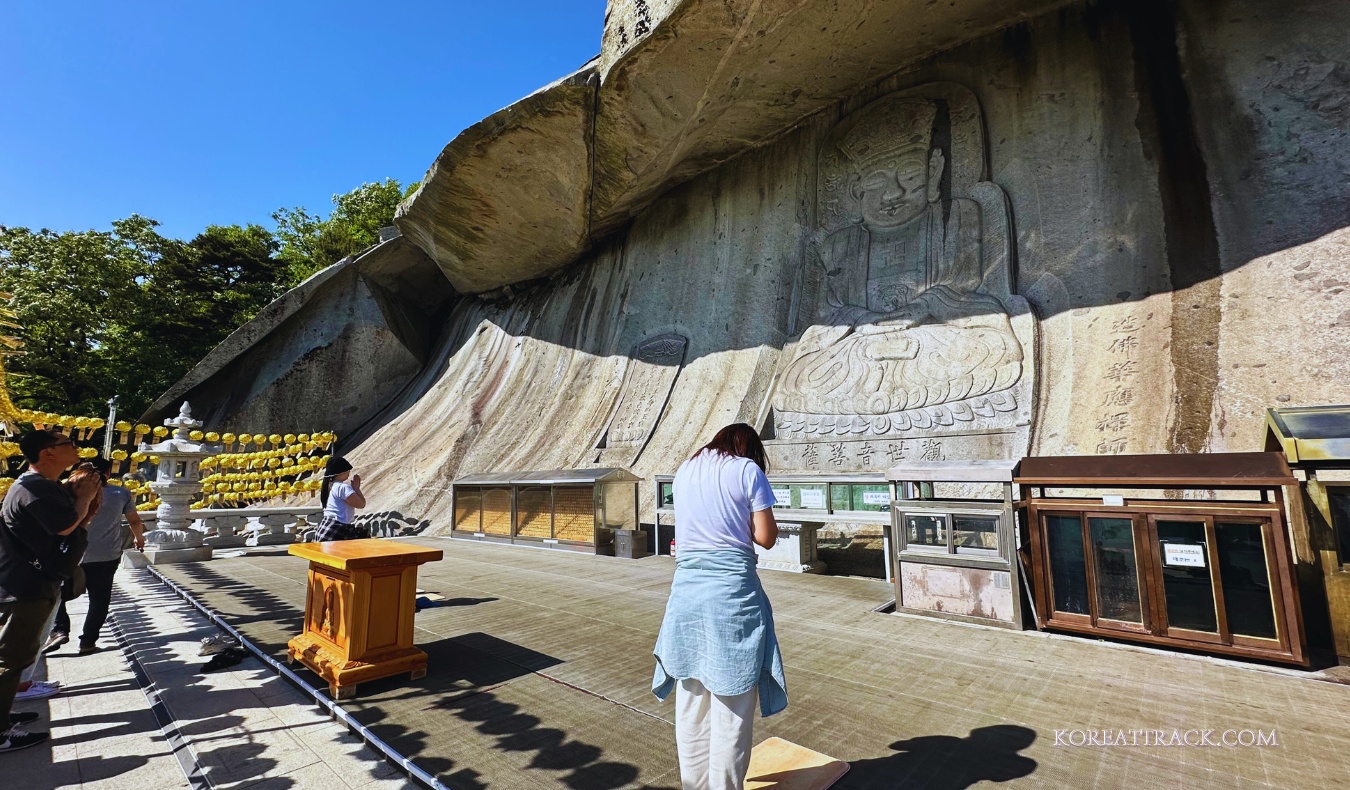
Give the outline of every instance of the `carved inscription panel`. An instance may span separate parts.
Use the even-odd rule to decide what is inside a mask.
[[[659,420],[684,360],[688,339],[679,333],[667,333],[644,340],[633,349],[616,408],[602,442],[600,458],[606,465],[626,467],[631,465],[646,444]]]

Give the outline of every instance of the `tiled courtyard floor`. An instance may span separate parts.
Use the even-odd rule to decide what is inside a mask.
[[[871,612],[891,598],[888,585],[870,580],[763,572],[785,656],[791,704],[785,713],[757,723],[756,741],[775,734],[853,763],[840,788],[968,788],[989,780],[1020,787],[1339,788],[1350,778],[1350,688],[1319,675],[1028,632],[1018,633]],[[450,605],[418,613],[416,640],[432,656],[429,677],[411,684],[405,676],[364,685],[347,707],[362,722],[450,787],[677,788],[671,701],[659,703],[650,695],[651,653],[674,567],[667,557],[632,561],[441,539],[416,539],[445,551],[445,561],[422,567],[418,585],[448,597]],[[282,658],[286,640],[300,630],[306,562],[276,552],[159,569],[257,643]],[[1259,730],[1276,732],[1276,745],[1263,747],[1057,746],[1055,730],[1126,730]]]

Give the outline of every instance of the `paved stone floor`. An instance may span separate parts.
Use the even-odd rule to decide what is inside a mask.
[[[756,724],[756,740],[775,734],[853,763],[840,788],[968,788],[988,781],[1027,787],[1327,788],[1345,785],[1350,774],[1350,688],[1314,674],[1067,637],[959,625],[870,611],[891,598],[888,586],[873,580],[764,572],[764,584],[773,603],[786,662],[791,704],[786,712]],[[578,789],[677,787],[671,702],[658,703],[648,691],[653,664],[650,656],[674,565],[666,557],[631,561],[441,539],[417,540],[446,550],[445,561],[424,567],[418,583],[451,599],[448,606],[419,612],[416,639],[432,655],[430,676],[413,684],[402,677],[363,685],[349,711],[451,788],[568,787]],[[298,631],[304,591],[305,562],[271,553],[161,569],[266,649],[281,657],[286,639]],[[1056,730],[1215,730],[1274,730],[1277,745],[1260,747],[1074,746],[1057,743]]]
[[[319,710],[308,698],[251,657],[227,672],[198,674],[206,659],[198,655],[200,637],[219,633],[218,628],[145,571],[119,571],[113,614],[125,653],[108,626],[101,641],[104,653],[81,657],[74,654],[73,642],[47,659],[46,675],[64,684],[61,695],[17,707],[43,713],[41,730],[50,726],[53,737],[47,744],[0,758],[0,788],[123,788],[145,790],[194,786],[228,788],[402,788],[409,784],[403,774]],[[82,624],[87,598],[72,603],[71,612],[75,628]],[[157,718],[141,682],[152,688],[162,706]],[[143,673],[139,681],[127,657],[133,655]],[[19,784],[8,784],[4,776],[19,776]]]

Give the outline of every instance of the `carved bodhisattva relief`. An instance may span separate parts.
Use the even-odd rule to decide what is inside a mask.
[[[816,227],[809,243],[805,265],[818,269],[813,279],[823,283],[824,303],[813,325],[805,330],[780,374],[770,403],[775,462],[788,469],[876,469],[901,460],[958,457],[1012,457],[1027,452],[1032,404],[1034,319],[1025,300],[1013,294],[1011,224],[1006,196],[998,185],[985,180],[984,134],[977,99],[966,89],[951,83],[936,83],[888,95],[847,116],[828,136],[819,160]]]
[[[599,446],[596,460],[606,466],[628,467],[634,463],[649,439],[663,411],[683,362],[688,341],[686,337],[677,333],[665,333],[645,340],[634,347],[625,374],[617,405]]]

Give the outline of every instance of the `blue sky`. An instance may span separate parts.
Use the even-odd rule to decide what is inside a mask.
[[[605,0],[427,1],[378,2],[257,0],[148,2],[144,0],[10,0],[0,6],[0,224],[59,230],[107,229],[112,220],[136,213],[161,221],[164,234],[188,239],[209,224],[270,223],[275,208],[301,205],[327,216],[331,194],[390,176],[406,183],[420,178],[444,145],[463,128],[581,65],[598,52]]]

